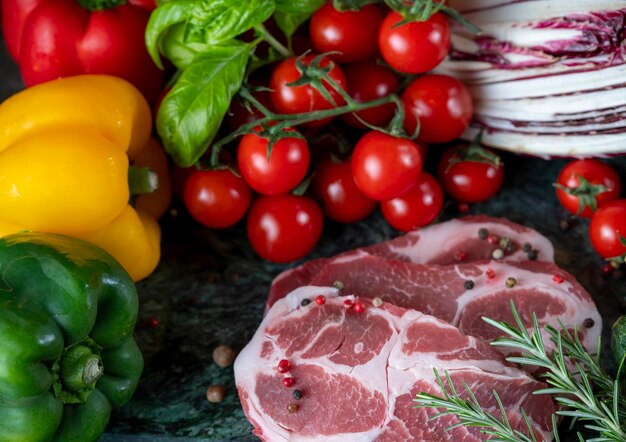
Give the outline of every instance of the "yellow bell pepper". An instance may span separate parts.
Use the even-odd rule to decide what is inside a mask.
[[[157,143],[151,139],[151,111],[145,99],[130,83],[115,77],[100,75],[84,75],[60,79],[38,85],[17,93],[0,105],[0,237],[22,230],[61,233],[81,238],[97,244],[116,258],[136,281],[148,276],[157,266],[160,256],[160,229],[156,219],[167,207],[171,194],[165,154]],[[137,157],[137,165],[145,166],[155,161],[160,183],[158,194],[141,196],[135,202],[137,209],[129,204],[131,198],[128,181],[129,166]]]

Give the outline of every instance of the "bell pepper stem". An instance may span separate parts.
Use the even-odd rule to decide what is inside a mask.
[[[129,188],[131,196],[150,193],[154,192],[158,187],[159,183],[158,176],[154,171],[147,167],[143,167],[129,166],[128,177]]]
[[[82,7],[89,10],[94,11],[109,9],[126,4],[126,0],[76,0]]]
[[[101,359],[98,355],[93,353],[89,347],[81,345],[77,345],[68,350],[62,358],[60,362],[60,377],[62,382],[66,389],[73,391],[80,391],[94,384],[103,375],[103,367]]]

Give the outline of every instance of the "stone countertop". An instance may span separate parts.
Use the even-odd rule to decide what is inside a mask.
[[[261,320],[265,299],[271,280],[289,265],[272,265],[256,256],[245,239],[245,231],[241,225],[227,231],[217,232],[205,229],[190,220],[180,202],[175,201],[171,213],[163,218],[163,258],[156,272],[138,285],[141,305],[136,335],[146,361],[144,374],[133,400],[121,409],[114,411],[103,441],[136,442],[255,441],[237,397],[232,368],[220,368],[212,362],[212,349],[219,344],[227,344],[239,349],[251,338]],[[593,296],[604,319],[605,345],[611,324],[626,309],[626,283],[602,275],[603,261],[594,253],[587,235],[588,221],[582,220],[565,232],[558,225],[566,215],[556,199],[552,184],[566,160],[548,161],[505,154],[506,174],[503,190],[489,202],[472,206],[470,212],[500,216],[535,228],[552,240],[555,246],[557,263],[564,269],[574,274]],[[327,223],[322,240],[308,258],[328,256],[356,247],[384,240],[398,234],[385,223],[378,212],[365,221],[348,226]],[[0,48],[0,101],[22,88],[15,65]],[[226,399],[221,404],[209,404],[204,395],[209,384],[223,384],[227,390]],[[454,205],[448,204],[442,215],[441,220],[459,216]],[[621,176],[626,178],[626,159],[612,159]],[[159,324],[156,328],[148,325],[156,318]]]

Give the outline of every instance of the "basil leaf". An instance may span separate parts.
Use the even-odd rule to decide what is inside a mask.
[[[148,52],[157,66],[163,70],[163,67],[159,53],[160,49],[159,44],[163,33],[171,27],[175,25],[186,21],[191,11],[196,0],[180,0],[178,1],[165,3],[156,8],[151,14],[146,28],[145,37],[145,41]]]
[[[241,34],[268,19],[274,11],[275,7],[274,0],[249,0],[245,1],[235,0],[197,0],[190,14],[184,42],[191,43],[219,44]]]
[[[276,8],[279,11],[286,13],[291,13],[300,14],[307,13],[311,14],[325,4],[326,0],[275,0]]]
[[[184,43],[185,27],[185,23],[180,23],[171,27],[163,33],[160,45],[160,52],[180,70],[186,69],[193,61],[197,55],[210,51],[212,45],[208,45],[201,43]]]
[[[244,77],[247,62],[251,52],[249,45],[237,42],[227,46],[214,46],[208,51],[198,55],[182,74],[172,89],[166,96],[161,105],[156,122],[157,130],[162,139],[165,149],[179,166],[188,167],[194,164],[205,152],[216,135],[233,97],[240,88]]]
[[[278,27],[285,35],[289,40],[299,26],[303,24],[311,15],[311,13],[288,13],[277,10],[274,14],[274,18],[275,22]]]

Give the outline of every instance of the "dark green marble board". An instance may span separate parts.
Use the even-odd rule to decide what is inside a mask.
[[[272,278],[288,266],[272,265],[258,258],[247,244],[242,226],[222,232],[208,231],[193,223],[185,214],[178,202],[173,207],[180,215],[167,215],[163,220],[163,258],[156,272],[139,285],[141,307],[137,338],[146,360],[145,372],[133,400],[126,406],[114,412],[103,441],[136,442],[253,441],[252,428],[245,418],[237,397],[232,368],[221,368],[213,363],[211,353],[216,345],[227,344],[240,349],[250,339],[260,322],[267,291]],[[592,251],[586,232],[589,223],[583,220],[567,231],[560,230],[559,221],[566,216],[558,204],[551,185],[565,160],[549,161],[505,155],[506,176],[503,191],[489,202],[471,207],[470,213],[484,213],[509,219],[535,228],[552,240],[557,251],[556,260],[560,266],[574,274],[593,296],[604,318],[605,338],[613,321],[626,310],[626,282],[604,276],[601,270],[604,262]],[[397,235],[377,213],[365,221],[349,226],[327,224],[320,244],[308,258],[332,255],[345,250],[383,240]],[[0,101],[22,87],[15,68],[3,51],[0,57]],[[209,404],[205,398],[206,387],[213,383],[226,385],[228,395],[221,404]],[[626,180],[626,158],[611,160]],[[454,205],[448,205],[441,219],[459,216]],[[156,317],[159,327],[149,327],[148,323]]]

